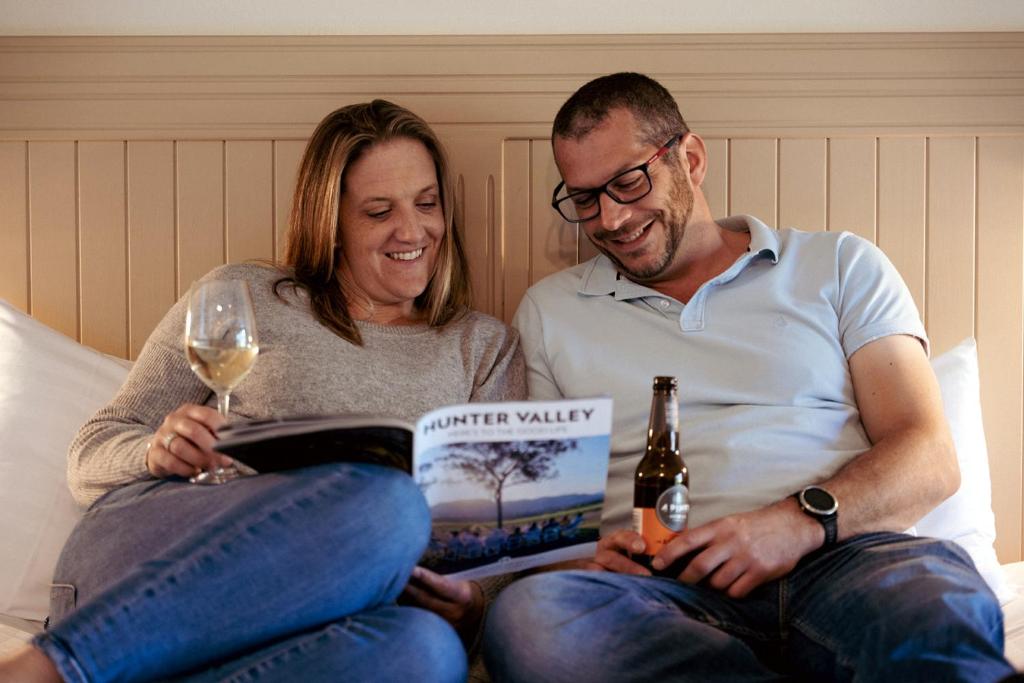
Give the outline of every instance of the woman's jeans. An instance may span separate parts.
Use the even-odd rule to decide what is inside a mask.
[[[1013,671],[1003,656],[1003,627],[1000,606],[964,551],[953,543],[890,533],[874,533],[855,537],[829,550],[810,554],[787,576],[761,586],[744,599],[732,599],[709,587],[686,585],[674,579],[579,571],[532,575],[505,589],[489,612],[484,649],[489,671],[496,681],[595,682],[654,681],[850,681],[997,681]]]
[[[87,512],[65,547],[55,573],[51,628],[34,641],[56,664],[64,679],[73,682],[160,680],[199,681],[454,681],[466,679],[465,651],[453,629],[434,613],[394,604],[429,539],[429,510],[412,479],[396,469],[360,464],[335,464],[237,479],[221,486],[198,486],[175,480],[141,482],[110,492]]]

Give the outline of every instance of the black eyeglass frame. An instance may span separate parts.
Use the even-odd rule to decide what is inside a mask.
[[[647,196],[653,189],[653,181],[650,176],[649,169],[650,165],[663,157],[687,135],[687,133],[678,133],[657,150],[648,160],[637,166],[624,170],[599,187],[577,190],[559,199],[558,194],[565,186],[564,179],[556,186],[552,195],[551,205],[562,218],[568,222],[578,224],[586,222],[599,216],[601,211],[599,198],[601,193],[607,194],[612,200],[621,205],[625,205],[637,202]],[[632,199],[624,200],[616,196],[608,187],[616,181],[628,174],[641,170],[647,181],[647,191]],[[582,218],[573,219],[566,216],[558,205],[580,195],[591,195],[597,199],[595,203],[596,211],[593,215]]]

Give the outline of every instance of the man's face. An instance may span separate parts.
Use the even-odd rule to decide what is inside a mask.
[[[637,202],[622,205],[602,193],[598,199],[601,211],[597,217],[581,223],[582,228],[595,247],[611,259],[620,271],[632,280],[643,283],[652,283],[669,279],[674,275],[672,267],[693,208],[694,199],[685,164],[679,165],[678,159],[686,156],[681,144],[671,156],[652,164],[648,170],[653,186],[652,191]],[[638,128],[631,112],[625,109],[614,109],[607,118],[580,139],[556,138],[554,144],[555,158],[568,191],[598,187],[623,171],[643,163],[659,149],[640,140]]]

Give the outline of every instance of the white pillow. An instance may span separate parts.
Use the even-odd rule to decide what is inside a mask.
[[[126,361],[116,360],[83,346],[36,321],[0,299],[0,483],[0,613],[38,621],[48,615],[49,585],[55,565],[65,540],[82,513],[70,496],[66,482],[67,449],[78,428],[97,410],[109,401],[127,376]]]
[[[952,433],[961,473],[961,486],[956,493],[919,521],[915,527],[918,534],[952,540],[962,546],[971,556],[979,572],[986,580],[1002,604],[1013,598],[1016,593],[1007,581],[994,549],[995,521],[991,503],[991,486],[987,450],[983,428],[976,343],[969,337],[954,348],[932,360],[932,366],[939,381],[945,413]]]

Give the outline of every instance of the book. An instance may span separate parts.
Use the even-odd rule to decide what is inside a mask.
[[[426,498],[432,517],[431,538],[420,564],[435,572],[459,578],[478,578],[566,560],[594,557],[605,493],[610,446],[612,399],[600,398],[451,405],[427,413],[413,424],[396,418],[360,414],[292,417],[230,424],[218,432],[217,450],[256,472],[269,472],[340,461],[373,463],[396,467],[413,477]]]

